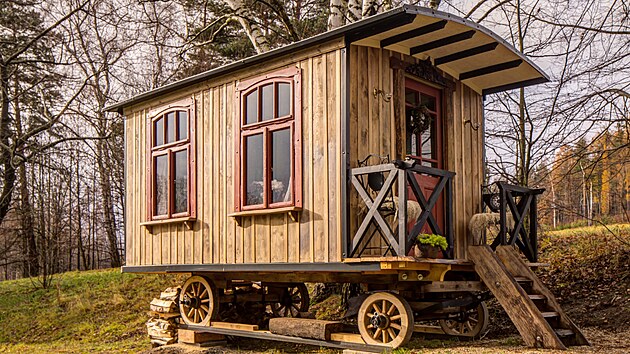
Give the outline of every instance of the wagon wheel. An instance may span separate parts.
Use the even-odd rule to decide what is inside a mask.
[[[218,297],[216,288],[210,279],[200,276],[192,276],[186,280],[180,293],[180,313],[183,320],[186,324],[195,325],[209,325],[211,319],[215,317],[218,312]]]
[[[394,348],[404,345],[409,341],[413,333],[414,322],[412,310],[408,302],[398,295],[385,292],[378,292],[367,297],[363,302],[359,310],[358,317],[358,324],[359,330],[363,339],[367,344],[378,345],[385,345]]]
[[[280,296],[280,301],[276,303],[272,303],[270,307],[274,316],[279,317],[297,317],[299,313],[308,311],[310,300],[307,288],[304,283],[295,283],[297,284],[292,284],[282,289]]]
[[[456,336],[473,337],[477,337],[485,332],[488,325],[489,314],[485,302],[481,302],[476,308],[466,311],[458,313],[456,318],[450,319],[442,319],[438,321],[442,329],[446,334]]]

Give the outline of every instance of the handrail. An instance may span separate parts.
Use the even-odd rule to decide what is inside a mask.
[[[433,233],[445,236],[448,244],[448,248],[445,253],[447,258],[452,258],[453,243],[452,188],[452,178],[456,173],[420,165],[410,160],[401,161],[397,160],[390,163],[353,168],[349,170],[350,182],[368,209],[358,228],[352,237],[348,237],[349,232],[344,233],[349,257],[360,257],[365,249],[360,245],[369,243],[375,233],[368,233],[369,225],[375,225],[378,233],[387,245],[386,253],[391,251],[395,255],[406,256],[414,245],[414,240],[420,233],[424,226],[428,224]],[[408,189],[412,192],[421,209],[420,213],[409,231],[407,225]],[[416,179],[416,175],[425,175],[438,178],[436,185],[430,196],[426,198]],[[382,187],[378,191],[370,190],[369,186],[362,182],[362,177],[375,173],[387,174]],[[384,219],[392,214],[390,209],[385,216],[383,205],[388,194],[397,196],[396,211],[394,221],[389,223]],[[445,201],[444,230],[441,229],[432,211],[443,194]]]
[[[530,262],[537,262],[538,258],[537,227],[537,196],[543,193],[545,189],[537,189],[514,185],[503,182],[495,182],[499,190],[500,231],[491,246],[494,250],[498,245],[517,245]],[[508,230],[507,219],[507,213],[510,212],[514,221],[514,227]]]

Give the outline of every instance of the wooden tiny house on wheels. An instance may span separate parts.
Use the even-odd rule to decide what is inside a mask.
[[[522,54],[482,26],[442,12],[411,6],[404,6],[311,38],[190,77],[109,107],[126,116],[126,272],[192,274],[183,286],[179,302],[182,319],[187,328],[211,332],[343,347],[397,347],[409,341],[417,321],[438,320],[446,335],[478,336],[487,325],[488,316],[484,301],[494,293],[529,345],[555,348],[588,343],[522,258],[515,246],[532,262],[536,261],[536,195],[543,191],[498,183],[498,194],[483,196],[484,140],[483,95],[548,81],[544,73]],[[295,317],[308,310],[309,301],[304,282],[362,283],[367,291],[357,316],[358,334],[326,333],[323,338],[298,338],[276,333],[212,325],[240,312],[264,311],[269,307],[275,317]],[[495,240],[474,237],[468,229],[469,220],[486,209],[483,200],[496,211],[501,230]],[[414,241],[421,232],[445,235],[448,245],[441,259],[415,258]]]

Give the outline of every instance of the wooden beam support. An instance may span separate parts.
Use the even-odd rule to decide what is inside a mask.
[[[427,43],[410,48],[410,55],[415,55],[426,51],[444,46],[466,40],[472,38],[476,32],[474,29],[469,31],[463,32],[458,34],[443,38]]]
[[[544,83],[549,82],[549,79],[542,77],[526,80],[498,86],[490,88],[484,89],[482,93],[484,96],[490,94],[523,87]]]
[[[498,46],[499,42],[494,42],[472,48],[458,52],[441,57],[434,59],[434,65],[436,66],[462,59],[487,52],[492,51]]]
[[[522,59],[515,60],[477,69],[460,74],[459,79],[461,81],[497,72],[517,67],[521,65],[523,61]]]
[[[406,40],[414,38],[443,29],[449,21],[446,20],[441,20],[406,32],[381,40],[380,44],[381,48],[383,48]]]

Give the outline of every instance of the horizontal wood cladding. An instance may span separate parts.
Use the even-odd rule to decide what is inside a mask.
[[[343,57],[338,42],[312,47],[309,52],[300,52],[260,66],[155,99],[126,111],[126,231],[127,265],[208,264],[341,262],[340,176],[341,160],[340,148],[341,142],[341,68]],[[303,206],[296,222],[286,213],[264,215],[240,216],[240,223],[228,215],[234,212],[235,159],[234,140],[240,137],[234,118],[238,106],[235,88],[239,80],[246,80],[265,73],[287,67],[299,67],[302,75],[302,110]],[[197,219],[190,229],[183,222],[153,225],[150,230],[139,224],[147,220],[146,191],[146,119],[150,110],[183,97],[194,97],[196,113],[196,131]]]
[[[405,75],[414,77],[392,66],[392,62],[417,63],[416,58],[383,49],[352,45],[350,51],[350,167],[357,167],[357,161],[364,159],[368,154],[388,155],[393,159],[403,159],[406,152],[404,90]],[[456,173],[453,180],[454,244],[455,258],[465,259],[469,237],[467,227],[468,222],[474,213],[480,212],[483,157],[482,98],[474,90],[444,74],[454,84],[444,87],[431,83],[426,84],[441,88],[443,105],[443,168]],[[351,238],[355,233],[366,210],[357,193],[352,189],[349,197],[350,207],[349,223]],[[377,235],[368,246],[374,248],[373,255],[377,255],[383,245]],[[383,96],[391,93],[391,99],[389,103]],[[382,90],[383,94],[373,95],[375,89]],[[364,255],[371,255],[369,248]]]

